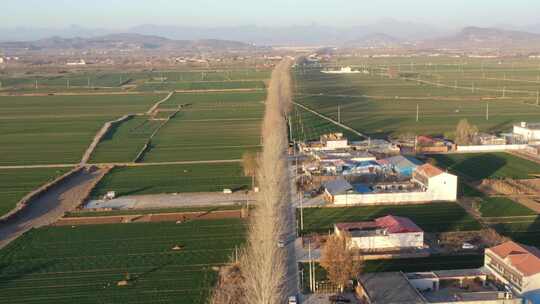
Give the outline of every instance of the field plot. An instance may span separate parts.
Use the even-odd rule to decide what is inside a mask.
[[[409,217],[413,221],[426,232],[466,231],[475,230],[480,230],[480,224],[456,203],[433,203],[429,204],[398,206],[370,206],[354,207],[332,208],[304,208],[304,227],[303,234],[314,233],[321,233],[333,231],[333,224],[340,222],[350,222],[371,220],[375,218],[390,215]],[[297,216],[299,216],[299,210],[297,210]]]
[[[491,225],[497,230],[497,231],[503,235],[508,237],[515,241],[534,246],[540,247],[540,217],[536,216],[530,217],[518,217],[501,219]]]
[[[18,201],[22,199],[28,193],[49,181],[53,180],[70,170],[70,168],[41,168],[37,169],[0,169],[0,217],[14,208]]]
[[[534,162],[506,153],[469,153],[465,154],[443,154],[429,156],[435,160],[437,165],[457,174],[470,181],[478,181],[487,178],[507,178],[521,179],[534,178],[529,174],[536,174],[540,173],[540,165]]]
[[[293,139],[301,141],[318,140],[321,135],[336,132],[341,132],[350,140],[359,139],[358,135],[340,127],[331,122],[320,117],[298,106],[294,106],[290,116],[291,130]]]
[[[482,199],[481,205],[479,210],[483,217],[503,217],[526,216],[532,216],[537,214],[528,208],[510,199],[501,197],[491,197]]]
[[[163,127],[152,141],[149,151],[145,155],[142,161],[149,162],[176,161],[209,160],[240,159],[244,151],[260,149],[260,125],[264,110],[263,100],[265,95],[261,93],[254,93],[236,92],[234,93],[177,93],[160,107],[167,108],[183,105],[180,112]]]
[[[79,162],[84,151],[88,146],[96,133],[106,121],[113,120],[128,113],[143,112],[165,95],[147,94],[149,95],[111,95],[65,96],[0,96],[0,133],[1,151],[0,165],[18,165],[64,163],[74,163]]]
[[[540,81],[530,79],[540,75],[536,66],[517,66],[499,65],[493,62],[482,65],[480,61],[464,65],[431,63],[426,61],[438,59],[408,59],[407,65],[402,62],[367,60],[356,59],[355,68],[365,70],[368,74],[322,74],[319,69],[297,69],[295,74],[296,82],[296,101],[311,107],[335,119],[337,118],[337,106],[341,106],[341,121],[350,126],[373,136],[395,135],[402,133],[428,134],[437,135],[445,134],[451,137],[459,120],[465,118],[478,126],[481,131],[507,131],[512,124],[521,121],[536,121],[540,111],[540,107],[536,106],[536,95]],[[391,69],[395,70],[396,75],[393,79],[387,76]],[[486,108],[489,101],[489,120],[486,120]],[[419,122],[415,121],[417,105],[419,110]],[[353,62],[345,61],[341,64],[350,64]],[[415,68],[412,73],[409,63]],[[506,72],[508,80],[503,80]],[[415,77],[405,78],[411,74]],[[513,78],[509,80],[511,73]]]
[[[185,91],[208,90],[220,90],[243,89],[265,89],[265,84],[261,81],[194,81],[192,82],[147,82],[137,88],[143,91],[148,91],[150,90],[159,91],[168,90],[166,91],[174,90]]]
[[[182,82],[183,81],[223,81],[246,80],[262,80],[269,79],[271,75],[271,69],[230,69],[226,70],[202,70],[180,71],[176,71],[158,72],[165,80],[170,81]]]
[[[134,167],[118,167],[114,169],[102,179],[92,193],[92,197],[101,197],[108,191],[115,191],[119,195],[142,194],[170,193],[183,192],[206,192],[221,191],[225,188],[235,189],[246,187],[250,184],[250,178],[244,177],[241,168],[240,163],[226,163],[224,164],[206,164],[172,165],[144,166]]]
[[[91,157],[90,162],[98,163],[117,162],[129,162],[133,161],[144,146],[153,132],[165,121],[150,120],[148,116],[136,116],[113,127],[102,139]],[[170,115],[173,113],[167,113]]]
[[[246,223],[237,219],[193,221],[181,224],[169,223],[121,224],[69,227],[49,227],[33,230],[0,251],[0,302],[13,304],[22,303],[139,303],[172,303],[187,304],[206,303],[209,293],[217,278],[217,272],[212,268],[227,263],[235,248],[243,243]],[[118,281],[127,280],[127,286],[117,286]],[[173,250],[176,245],[179,250]]]
[[[150,79],[151,74],[142,72],[127,73],[113,72],[99,72],[74,73],[70,73],[51,75],[36,75],[32,76],[28,75],[23,76],[5,77],[0,78],[3,88],[27,91],[55,91],[88,90],[92,90],[96,88],[107,88],[119,90],[122,85],[131,83],[133,81],[143,79]]]

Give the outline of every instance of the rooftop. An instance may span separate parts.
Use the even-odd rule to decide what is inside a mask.
[[[416,171],[421,174],[429,178],[434,177],[443,173],[445,172],[439,168],[432,165],[428,163],[425,164],[416,168]]]
[[[335,227],[340,230],[349,232],[353,236],[358,237],[379,234],[383,230],[387,233],[397,234],[398,233],[407,233],[422,232],[424,231],[408,218],[389,215],[378,218],[372,221],[341,223],[335,224]]]
[[[488,249],[507,263],[508,263],[518,270],[527,277],[535,274],[540,273],[540,252],[537,248],[517,243],[512,241],[509,241]]]
[[[327,191],[332,195],[336,195],[345,193],[348,191],[353,190],[353,186],[343,178],[338,178],[338,179],[331,181],[325,183],[324,186]]]
[[[399,272],[381,272],[379,273],[371,273],[363,274],[359,277],[359,281],[367,292],[372,304],[395,304],[399,303],[404,304],[420,304],[425,303],[424,301],[416,289],[412,286],[403,273]]]

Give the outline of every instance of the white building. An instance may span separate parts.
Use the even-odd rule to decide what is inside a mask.
[[[410,181],[406,183],[398,183],[390,184],[386,183],[379,187],[376,183],[361,192],[351,190],[355,188],[344,180],[339,183],[343,184],[347,183],[349,185],[341,185],[340,191],[333,191],[333,189],[325,189],[325,200],[336,205],[365,205],[388,204],[404,204],[418,202],[443,201],[457,201],[457,189],[458,183],[457,176],[448,173],[430,164],[425,164],[416,168]],[[343,191],[346,187],[348,191]]]
[[[511,240],[500,245],[486,249],[484,259],[484,265],[496,279],[506,285],[515,293],[522,295],[533,303],[540,303],[540,252],[537,248],[516,243]]]
[[[348,234],[351,237],[352,247],[365,251],[371,251],[410,248],[424,248],[424,231],[408,218],[389,215],[384,217],[378,218],[372,221],[345,223],[338,223],[334,225],[334,232],[338,235]]]
[[[325,70],[321,71],[322,73],[331,74],[354,74],[361,73],[361,72],[357,70],[354,70],[349,66],[345,67],[343,67],[339,70]]]
[[[525,142],[532,143],[540,141],[540,123],[533,123],[521,122],[520,124],[516,125],[513,126],[513,134],[521,137]]]
[[[66,63],[67,66],[79,66],[86,65],[86,63],[84,59],[80,59],[79,61],[69,62]]]
[[[0,57],[0,64],[3,64],[5,62],[3,57]]]
[[[327,150],[345,149],[349,148],[349,146],[348,139],[344,137],[342,133],[331,133],[329,134],[325,134],[320,137],[320,141],[322,145],[322,149]]]

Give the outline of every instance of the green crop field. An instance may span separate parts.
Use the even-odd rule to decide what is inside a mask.
[[[18,201],[22,199],[28,193],[49,181],[53,180],[70,170],[70,168],[39,168],[35,169],[0,169],[0,216],[5,214],[14,208]]]
[[[434,203],[428,204],[397,206],[372,206],[350,207],[324,208],[304,208],[304,229],[301,234],[318,233],[333,231],[333,224],[341,222],[351,222],[372,220],[375,218],[390,215],[408,217],[426,232],[466,231],[475,230],[480,230],[481,228],[478,222],[456,203]],[[297,218],[300,212],[297,208]]]
[[[151,142],[150,148],[144,156],[143,162],[207,160],[240,159],[246,150],[256,150],[260,148],[260,125],[263,114],[265,93],[239,92],[234,93],[177,93],[160,106],[168,109],[172,107],[182,106],[180,111],[158,133]]]
[[[0,165],[19,165],[65,163],[75,163],[79,162],[85,150],[89,145],[96,133],[106,121],[113,120],[128,113],[144,112],[164,95],[147,94],[149,95],[112,95],[66,96],[0,96],[0,152],[2,156],[0,160]]]
[[[152,208],[125,210],[96,211],[86,209],[78,210],[71,212],[66,213],[65,217],[86,217],[109,216],[134,215],[149,214],[171,213],[190,212],[213,212],[218,211],[239,210],[243,207],[239,203],[234,205],[212,206],[189,207],[167,208]]]
[[[320,117],[298,106],[294,106],[289,116],[291,126],[290,130],[292,134],[293,139],[300,141],[319,140],[320,135],[337,132],[341,132],[350,140],[360,139],[358,135],[340,127],[331,122]]]
[[[540,110],[536,103],[537,92],[540,84],[538,67],[525,60],[521,64],[513,66],[492,61],[486,62],[471,60],[466,64],[458,65],[455,59],[417,58],[411,59],[356,59],[339,59],[336,66],[348,64],[369,74],[322,74],[319,69],[298,67],[295,72],[296,95],[295,100],[335,119],[337,118],[337,106],[341,106],[341,121],[353,128],[373,136],[394,135],[404,133],[439,135],[445,134],[451,137],[459,120],[465,118],[478,126],[481,131],[508,131],[512,124],[521,121],[536,121]],[[396,70],[396,77],[390,79],[387,75],[391,69]],[[486,108],[489,101],[489,121],[486,117]],[[415,121],[417,106],[419,110],[419,121]]]
[[[165,91],[176,90],[185,91],[208,90],[219,90],[242,89],[265,89],[265,84],[261,81],[194,81],[192,82],[147,82],[137,88],[143,91],[160,91],[167,90]]]
[[[540,173],[540,165],[531,161],[506,153],[468,153],[464,154],[443,154],[429,156],[436,161],[436,165],[447,169],[451,172],[453,172],[470,181],[478,181],[487,178],[503,178],[505,177],[517,179],[521,179],[534,178],[529,174],[536,174]]]
[[[165,121],[150,120],[148,116],[135,116],[112,127],[106,135],[101,140],[93,154],[90,161],[95,163],[118,162],[130,162],[135,159],[146,143],[151,135]]]
[[[503,220],[498,221],[491,224],[497,231],[503,235],[508,237],[515,241],[523,243],[529,245],[540,247],[540,217],[536,216],[530,216],[528,217],[522,217],[506,218]]]
[[[169,223],[151,223],[96,225],[72,227],[48,227],[30,231],[0,251],[0,302],[13,304],[22,303],[116,303],[120,304],[137,303],[171,303],[186,304],[207,303],[209,293],[217,278],[217,273],[213,267],[219,266],[229,261],[234,249],[244,243],[245,223],[237,218],[225,220],[210,220],[192,221],[181,224]],[[128,280],[128,286],[116,286],[120,280]],[[179,246],[181,250],[171,250],[175,246]]]
[[[184,192],[204,192],[221,191],[225,188],[236,189],[246,187],[250,184],[251,178],[243,176],[240,163],[229,163],[219,164],[214,164],[167,165],[151,166],[127,167],[118,167],[114,169],[99,182],[92,194],[93,197],[101,197],[108,191],[116,191],[119,195],[142,194],[169,193]]]
[[[483,217],[502,217],[525,216],[529,216],[537,214],[532,210],[510,199],[501,197],[491,197],[489,198],[483,198],[479,210]]]

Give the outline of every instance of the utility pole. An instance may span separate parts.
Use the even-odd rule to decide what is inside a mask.
[[[339,104],[337,107],[338,113],[337,118],[338,116],[338,123],[341,123],[340,107],[340,106]]]
[[[37,91],[38,87],[38,82],[39,81],[35,80],[35,88]]]
[[[472,89],[473,94],[475,90],[474,83],[474,82],[472,82],[472,88],[471,86]]]
[[[69,90],[70,87],[70,82],[68,78],[67,80],[67,84],[66,85]]]
[[[489,100],[486,104],[486,120],[489,120]]]
[[[309,274],[310,290],[313,291],[313,280],[312,273],[313,275],[312,268],[311,249],[311,241],[309,238],[308,243],[308,258]]]
[[[416,113],[416,122],[420,121],[419,120],[419,105],[417,102]]]
[[[88,77],[87,80],[87,87],[90,88],[90,77]]]
[[[537,91],[536,101],[537,105],[539,105],[540,97],[540,91]]]
[[[455,81],[454,88],[457,89],[458,85],[458,83],[456,79]]]
[[[506,87],[503,87],[503,98],[505,98],[505,95]]]
[[[302,232],[304,228],[303,210],[303,191],[304,190],[300,191],[300,228]],[[301,185],[303,185],[303,174],[301,177]]]

